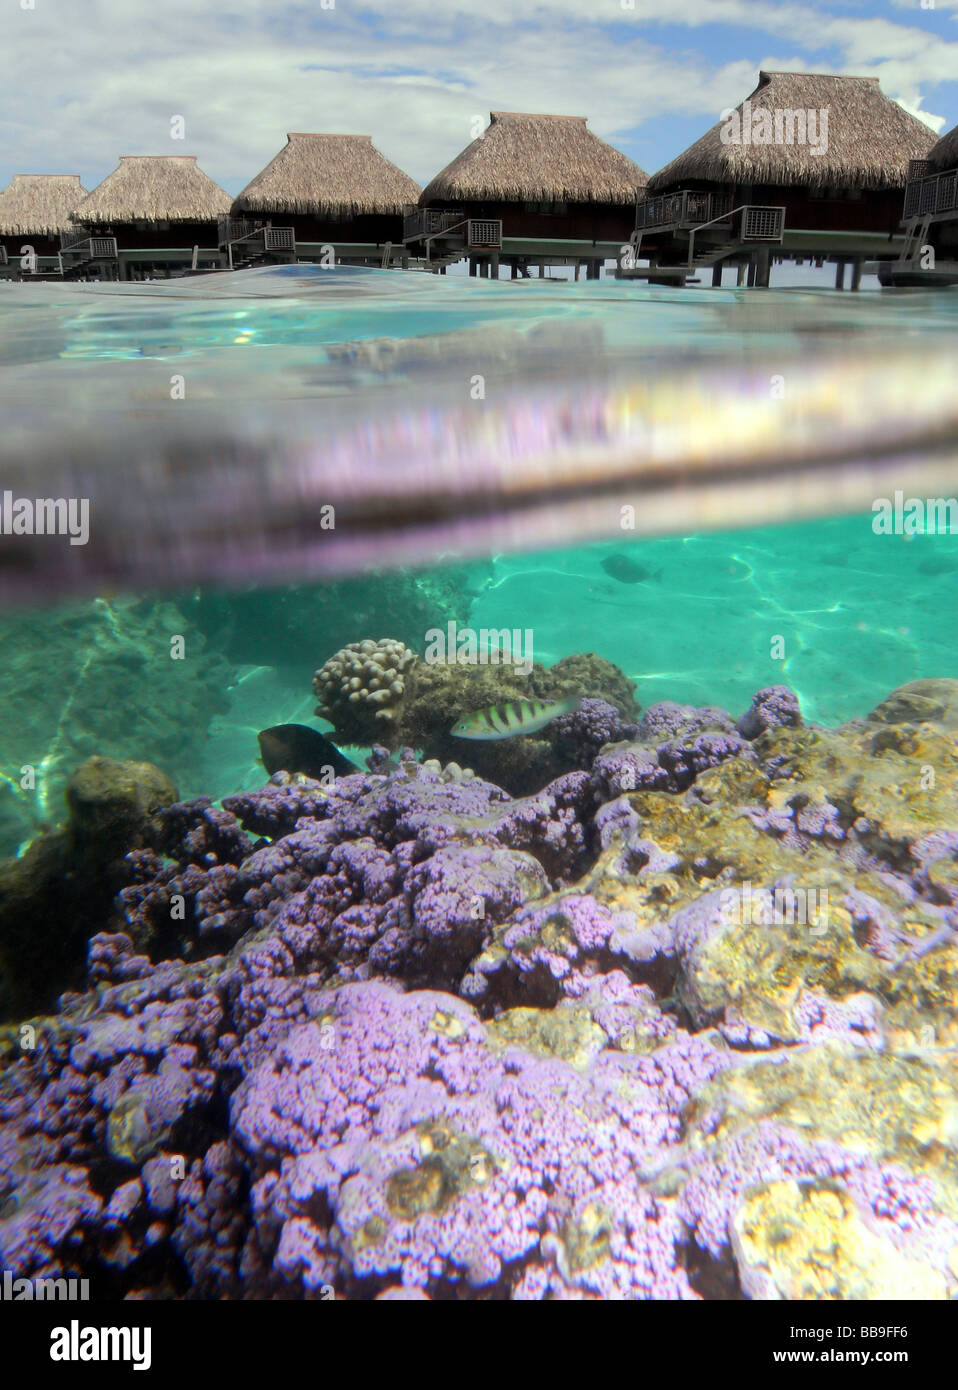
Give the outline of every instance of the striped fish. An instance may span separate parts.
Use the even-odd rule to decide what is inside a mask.
[[[459,738],[475,740],[496,740],[535,733],[560,716],[571,712],[578,707],[581,697],[576,696],[557,701],[517,700],[480,710],[462,718],[450,730],[451,735]]]

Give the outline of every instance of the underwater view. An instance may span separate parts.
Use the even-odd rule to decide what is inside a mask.
[[[954,374],[958,300],[917,294],[841,302],[825,291],[650,290],[629,285],[503,286],[372,271],[289,268],[156,286],[49,286],[0,297],[5,465],[0,532],[0,1255],[20,1279],[88,1279],[93,1299],[947,1300],[958,1292],[958,661]],[[42,498],[64,499],[67,533],[44,534]]]

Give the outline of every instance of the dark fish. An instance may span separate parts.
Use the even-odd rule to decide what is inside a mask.
[[[331,741],[318,731],[308,726],[296,724],[286,724],[272,727],[259,733],[258,737],[261,759],[266,771],[271,774],[280,771],[298,773],[319,781],[324,775],[324,769],[332,768],[334,775],[345,776],[360,771]]]
[[[601,568],[611,577],[622,583],[632,584],[657,579],[661,576],[661,569],[653,573],[621,553],[616,553],[600,561]]]

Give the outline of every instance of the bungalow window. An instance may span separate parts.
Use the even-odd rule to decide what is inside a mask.
[[[560,201],[547,200],[543,201],[524,201],[523,210],[530,213],[563,214],[567,213],[568,209],[567,201]]]

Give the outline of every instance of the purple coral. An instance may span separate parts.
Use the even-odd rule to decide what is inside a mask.
[[[656,1147],[679,1138],[681,1110],[692,1091],[724,1066],[724,1056],[703,1040],[686,1038],[643,1057],[602,1053],[585,1076],[569,1065],[514,1049],[491,1050],[471,1009],[451,996],[423,993],[405,997],[380,984],[346,986],[328,1001],[334,1017],[335,1047],[323,1054],[315,1026],[300,1027],[242,1086],[234,1099],[234,1128],[254,1167],[253,1207],[258,1219],[280,1214],[261,1226],[260,1243],[274,1248],[274,1266],[308,1291],[330,1281],[347,1291],[362,1281],[423,1288],[435,1295],[456,1284],[541,1297],[554,1287],[605,1297],[693,1296],[676,1250],[682,1230],[659,1200],[635,1188],[634,1174]]]
[[[595,697],[584,697],[572,713],[558,717],[550,726],[549,735],[556,752],[570,767],[582,770],[590,770],[598,750],[605,744],[635,738],[638,725],[624,722],[619,711],[606,701]]]
[[[681,792],[692,785],[699,774],[734,756],[756,763],[757,758],[748,741],[735,731],[728,714],[714,707],[697,708],[662,702],[648,707],[639,724],[635,739],[609,745],[596,757],[592,767],[593,783],[602,797],[617,797],[623,793],[655,791]]]
[[[798,698],[789,688],[783,685],[774,685],[760,690],[754,695],[749,709],[740,717],[735,726],[738,732],[751,741],[770,729],[785,727],[793,728],[801,727],[803,723]]]
[[[635,960],[646,960],[652,955],[651,932],[641,932],[632,912],[610,910],[589,894],[570,892],[545,904],[533,904],[514,914],[510,925],[498,936],[497,947],[482,953],[463,982],[463,994],[478,1002],[497,1001],[500,1005],[515,1002],[549,1008],[563,998],[577,998],[585,994],[593,980]]]

